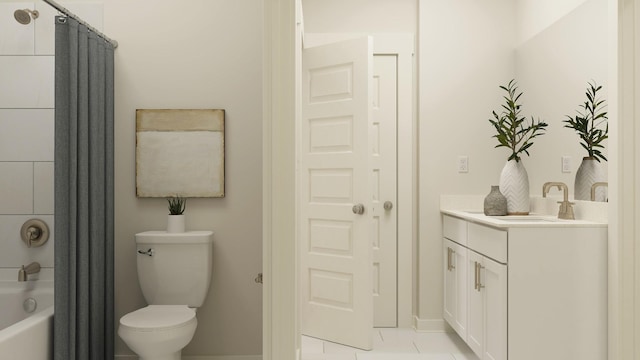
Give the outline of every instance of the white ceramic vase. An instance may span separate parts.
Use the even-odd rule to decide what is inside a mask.
[[[185,216],[184,214],[182,215],[168,215],[167,228],[167,232],[170,233],[184,233],[185,231]]]
[[[500,191],[507,199],[507,215],[525,215],[529,214],[530,208],[530,199],[528,175],[522,163],[514,160],[509,160],[505,165],[500,176],[500,183],[499,187]]]
[[[582,200],[591,201],[591,188],[594,183],[599,182],[607,182],[607,177],[601,163],[592,157],[584,157],[576,173],[574,188],[574,200]],[[595,194],[595,201],[606,201],[607,197],[607,192],[605,187],[597,187]]]

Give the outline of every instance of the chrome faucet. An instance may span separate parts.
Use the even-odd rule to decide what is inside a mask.
[[[30,274],[32,274],[39,273],[41,268],[40,264],[37,262],[33,262],[27,265],[22,265],[18,275],[18,281],[21,282],[27,281],[29,273]]]
[[[560,204],[558,216],[559,219],[568,219],[573,220],[575,218],[572,205],[575,204],[568,201],[568,189],[567,185],[561,182],[548,182],[544,184],[542,194],[545,198],[550,189],[555,186],[559,190],[563,190],[563,201],[557,203]]]
[[[592,184],[591,189],[591,198],[590,196],[591,201],[595,201],[596,195],[596,189],[599,187],[603,186],[607,186],[608,188],[608,182],[596,182]]]

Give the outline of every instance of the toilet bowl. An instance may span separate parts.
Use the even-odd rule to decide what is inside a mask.
[[[194,310],[186,306],[178,305],[150,305],[121,317],[118,334],[133,352],[139,355],[140,360],[181,360],[181,350],[191,341],[197,326],[197,321]]]
[[[210,286],[212,266],[212,231],[196,231],[181,233],[169,233],[162,231],[149,231],[136,234],[138,279],[144,297],[149,305],[125,315],[120,319],[118,334],[131,350],[137,354],[141,360],[180,360],[182,349],[192,340],[197,326],[196,309],[202,306]]]

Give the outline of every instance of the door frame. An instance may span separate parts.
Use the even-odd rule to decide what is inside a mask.
[[[415,112],[416,84],[413,80],[415,65],[414,38],[413,34],[332,33],[305,33],[303,37],[303,47],[307,48],[326,44],[369,36],[373,37],[373,55],[391,55],[397,57],[397,91],[397,138],[404,140],[397,142],[397,257],[404,260],[397,262],[397,328],[409,328],[414,326],[413,306],[414,300],[413,290],[417,276],[417,266],[415,249],[417,245],[417,200],[417,163],[417,128],[415,118]],[[297,135],[296,140],[296,149],[300,149]],[[299,128],[299,118],[295,126]],[[403,217],[402,214],[411,214]]]

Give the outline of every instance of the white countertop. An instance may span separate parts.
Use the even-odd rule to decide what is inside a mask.
[[[568,220],[558,219],[557,216],[532,213],[528,215],[524,215],[490,216],[484,215],[483,211],[473,210],[459,210],[441,209],[441,213],[449,215],[473,222],[500,228],[523,227],[606,227],[609,225],[605,222],[601,222],[585,220]]]

